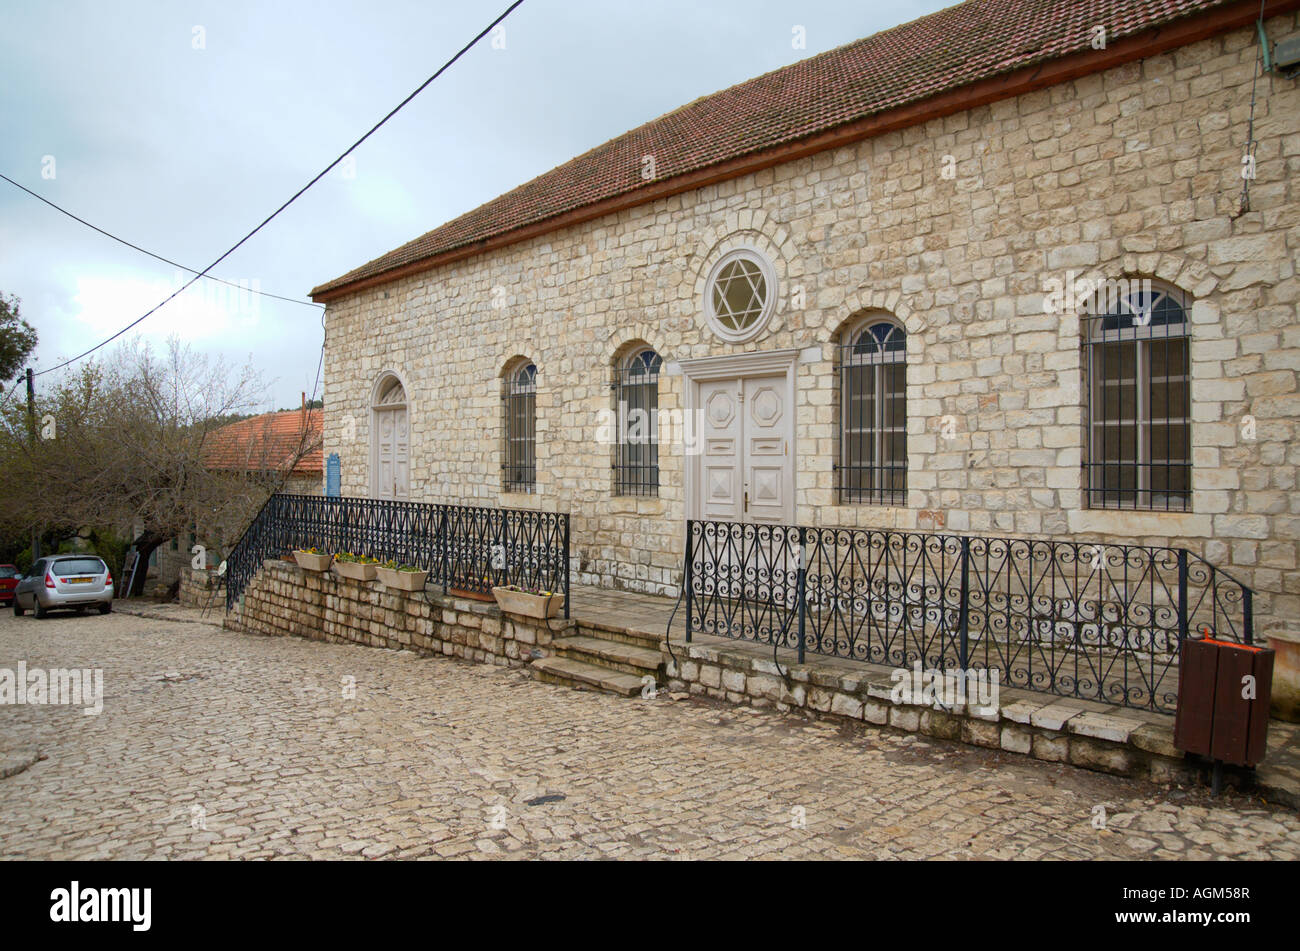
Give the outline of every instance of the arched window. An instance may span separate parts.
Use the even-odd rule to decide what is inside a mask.
[[[1180,289],[1136,278],[1108,283],[1087,303],[1081,316],[1088,414],[1084,466],[1086,500],[1089,508],[1128,508],[1183,511],[1191,508],[1190,367],[1188,313],[1190,302]]]
[[[371,408],[371,453],[372,495],[382,499],[409,499],[409,418],[405,389],[396,375],[387,373],[378,382],[374,390]]]
[[[906,447],[906,337],[904,329],[888,317],[876,314],[853,324],[841,339],[839,369],[840,397],[840,457],[836,468],[839,501],[843,504],[872,504],[903,505],[906,501],[907,462]]]
[[[505,492],[533,493],[536,483],[536,365],[524,359],[513,365],[504,376],[502,393],[504,420],[504,437],[502,471],[502,487]]]
[[[615,426],[612,467],[614,478],[614,495],[619,496],[658,496],[659,472],[658,381],[662,360],[656,352],[648,347],[634,351],[615,365],[612,385]]]

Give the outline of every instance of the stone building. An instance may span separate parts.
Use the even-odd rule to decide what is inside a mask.
[[[1300,86],[1275,55],[1300,29],[1294,2],[1245,2],[1206,0],[973,0],[700,99],[615,139],[313,291],[326,308],[324,451],[340,455],[343,494],[571,512],[575,582],[657,593],[677,593],[688,517],[1183,545],[1255,587],[1257,624],[1300,615],[1300,489],[1297,485],[1300,347],[1295,260],[1300,249]]]

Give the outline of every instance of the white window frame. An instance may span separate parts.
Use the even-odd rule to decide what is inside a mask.
[[[908,333],[901,321],[886,312],[872,312],[855,321],[839,337],[840,363],[837,373],[840,396],[838,472],[836,483],[836,502],[842,505],[905,506],[907,498],[908,453],[907,448],[907,424],[908,416],[906,374]],[[874,465],[867,466],[849,461],[849,440],[852,396],[845,385],[844,366],[874,367],[880,371],[873,374],[873,418],[867,428],[860,427],[855,431],[871,433]],[[891,459],[889,467],[884,464],[886,437],[895,434],[895,427],[885,425],[886,404],[884,367],[890,364],[902,364],[904,375],[902,394],[904,419],[902,424],[903,452],[901,460]],[[903,351],[883,352],[877,359],[852,359],[850,351],[858,337],[878,324],[893,326],[903,337]],[[874,488],[864,490],[844,487],[843,481],[849,471],[871,469],[876,472]],[[887,472],[895,471],[901,462],[904,486],[900,489],[882,487]],[[858,498],[845,498],[849,494],[856,494]]]
[[[1158,328],[1149,324],[1106,330],[1100,326],[1105,314],[1099,314],[1095,297],[1083,312],[1085,355],[1084,366],[1088,399],[1085,427],[1085,468],[1084,503],[1086,508],[1096,510],[1123,510],[1182,513],[1192,511],[1192,379],[1190,358],[1192,302],[1189,295],[1176,286],[1149,280],[1150,290],[1171,297],[1182,309],[1184,321],[1176,325],[1162,324]],[[1153,426],[1150,403],[1151,375],[1151,347],[1156,340],[1185,339],[1189,352],[1186,375],[1168,378],[1184,382],[1187,394],[1187,416],[1165,416],[1160,421],[1166,425],[1184,425],[1188,427],[1187,458],[1177,463],[1188,472],[1188,486],[1184,493],[1165,492],[1158,501],[1152,485],[1152,466],[1150,432]],[[1132,344],[1135,351],[1133,383],[1136,401],[1132,425],[1136,442],[1136,459],[1131,463],[1121,460],[1116,465],[1136,465],[1135,488],[1108,489],[1104,486],[1093,488],[1096,469],[1110,464],[1109,460],[1096,458],[1107,440],[1097,441],[1098,433],[1113,432],[1122,436],[1128,427],[1122,416],[1117,420],[1097,419],[1097,408],[1104,405],[1105,387],[1095,360],[1097,349],[1108,344]],[[1186,499],[1182,504],[1170,505],[1175,495]],[[1135,495],[1131,502],[1122,497],[1127,494]]]
[[[704,287],[704,302],[705,314],[711,329],[720,338],[731,343],[745,343],[753,340],[763,333],[775,312],[779,294],[778,279],[774,265],[764,254],[749,245],[728,251],[714,265],[710,271]],[[737,260],[746,260],[756,264],[762,274],[767,292],[762,310],[751,326],[739,331],[733,330],[723,325],[714,307],[713,298],[715,285],[723,269]]]

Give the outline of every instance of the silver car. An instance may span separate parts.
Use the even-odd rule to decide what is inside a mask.
[[[79,613],[89,607],[96,607],[102,615],[111,612],[113,596],[113,583],[108,567],[99,557],[91,555],[61,555],[40,558],[14,588],[14,614],[21,617],[28,609],[38,618],[46,617],[48,611],[58,609],[76,609]]]

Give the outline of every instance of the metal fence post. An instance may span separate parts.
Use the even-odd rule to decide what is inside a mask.
[[[969,537],[961,537],[961,560],[960,597],[958,627],[959,637],[959,661],[963,677],[968,666],[969,632],[969,567],[970,541]]]
[[[563,574],[565,601],[564,606],[564,617],[569,620],[572,600],[570,588],[570,519],[568,513],[563,513]]]
[[[448,595],[449,575],[449,554],[450,544],[448,530],[449,512],[447,507],[443,507],[439,521],[438,538],[437,543],[441,552],[440,563],[440,571],[444,596]]]
[[[803,664],[805,660],[806,620],[806,577],[807,573],[805,541],[805,528],[799,527],[798,534],[797,596],[798,600],[797,613],[798,621],[798,638],[797,651],[798,663]]]
[[[1177,603],[1178,618],[1179,646],[1185,643],[1188,636],[1188,553],[1186,549],[1179,549],[1177,553],[1178,586]]]
[[[1245,644],[1250,645],[1254,643],[1253,638],[1253,589],[1242,586],[1243,596],[1243,639]]]
[[[686,602],[685,640],[688,644],[691,640],[692,625],[693,575],[692,565],[693,531],[694,521],[688,519],[685,546],[685,560],[683,582],[684,593]]]

